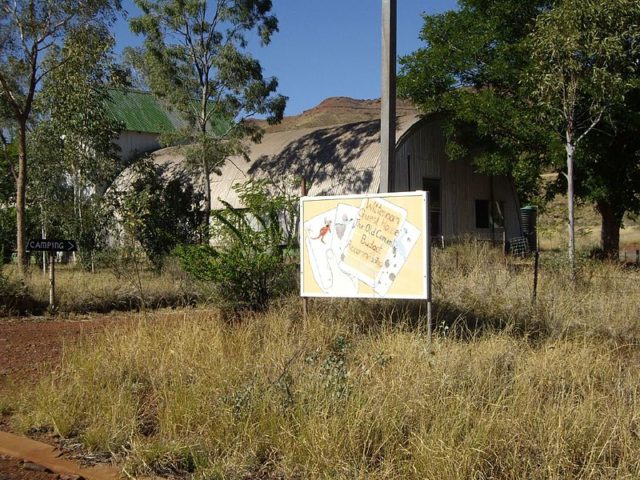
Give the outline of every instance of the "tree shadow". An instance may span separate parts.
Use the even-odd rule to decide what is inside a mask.
[[[551,333],[549,326],[541,313],[533,308],[517,312],[505,312],[505,315],[489,315],[462,308],[452,303],[439,300],[432,303],[432,330],[436,336],[451,338],[462,341],[470,341],[488,334],[505,333],[515,338],[525,338],[530,342],[534,343],[548,337]],[[427,303],[423,300],[397,300],[385,299],[373,300],[351,299],[327,301],[318,299],[310,309],[311,313],[321,305],[326,318],[347,316],[360,331],[373,334],[384,331],[389,327],[400,327],[427,334]]]
[[[349,192],[354,194],[367,192],[372,185],[374,167],[379,160],[376,152],[375,158],[361,158],[368,147],[380,140],[380,120],[375,120],[319,129],[289,143],[280,153],[270,156],[265,155],[257,159],[248,170],[249,175],[274,177],[279,176],[292,176],[304,178],[314,190],[315,196],[341,192],[344,185],[349,185]]]

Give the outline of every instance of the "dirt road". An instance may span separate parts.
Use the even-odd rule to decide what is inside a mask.
[[[0,319],[0,396],[11,384],[23,389],[36,381],[38,377],[56,368],[60,361],[64,346],[72,345],[88,335],[95,335],[108,326],[112,327],[132,319],[122,315],[103,315],[99,316],[76,317],[72,319],[33,318],[23,319]],[[56,480],[79,478],[75,476],[55,473],[39,464],[27,461],[17,457],[0,454],[0,480]],[[10,430],[7,422],[0,417],[0,431]]]

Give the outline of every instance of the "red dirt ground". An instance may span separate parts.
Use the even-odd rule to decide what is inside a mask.
[[[28,385],[36,381],[39,375],[56,368],[61,358],[63,345],[73,345],[87,335],[94,335],[107,326],[113,326],[127,321],[121,316],[96,316],[63,320],[42,318],[30,319],[0,319],[0,395],[11,384]],[[26,479],[41,480],[51,480],[65,478],[56,474],[29,469],[29,465],[22,465],[18,459],[0,455],[0,480]],[[0,416],[0,430],[8,431],[9,427],[5,419]]]
[[[44,372],[55,367],[60,360],[63,345],[72,345],[78,342],[82,336],[95,334],[108,325],[113,326],[126,320],[121,316],[112,316],[79,317],[69,320],[48,319],[44,317],[35,319],[0,319],[0,392],[11,382],[31,382],[35,380],[40,372]]]
[[[59,475],[52,473],[47,473],[25,469],[18,460],[4,455],[0,455],[0,480],[49,480],[60,479]]]

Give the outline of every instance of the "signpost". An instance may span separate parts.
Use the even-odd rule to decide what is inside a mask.
[[[428,332],[431,328],[430,230],[427,219],[429,196],[427,191],[315,197],[301,197],[300,207],[301,297],[400,298],[427,300]]]
[[[50,283],[49,300],[49,307],[50,311],[55,310],[55,252],[73,252],[77,251],[77,244],[75,240],[36,239],[30,239],[27,245],[27,251],[41,251],[49,253],[49,279]]]

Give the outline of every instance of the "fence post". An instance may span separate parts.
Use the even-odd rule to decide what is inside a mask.
[[[532,299],[532,303],[535,304],[537,296],[538,277],[539,267],[539,252],[537,249],[534,254],[534,271],[533,286]]]
[[[636,250],[636,265],[640,265],[640,250]]]

